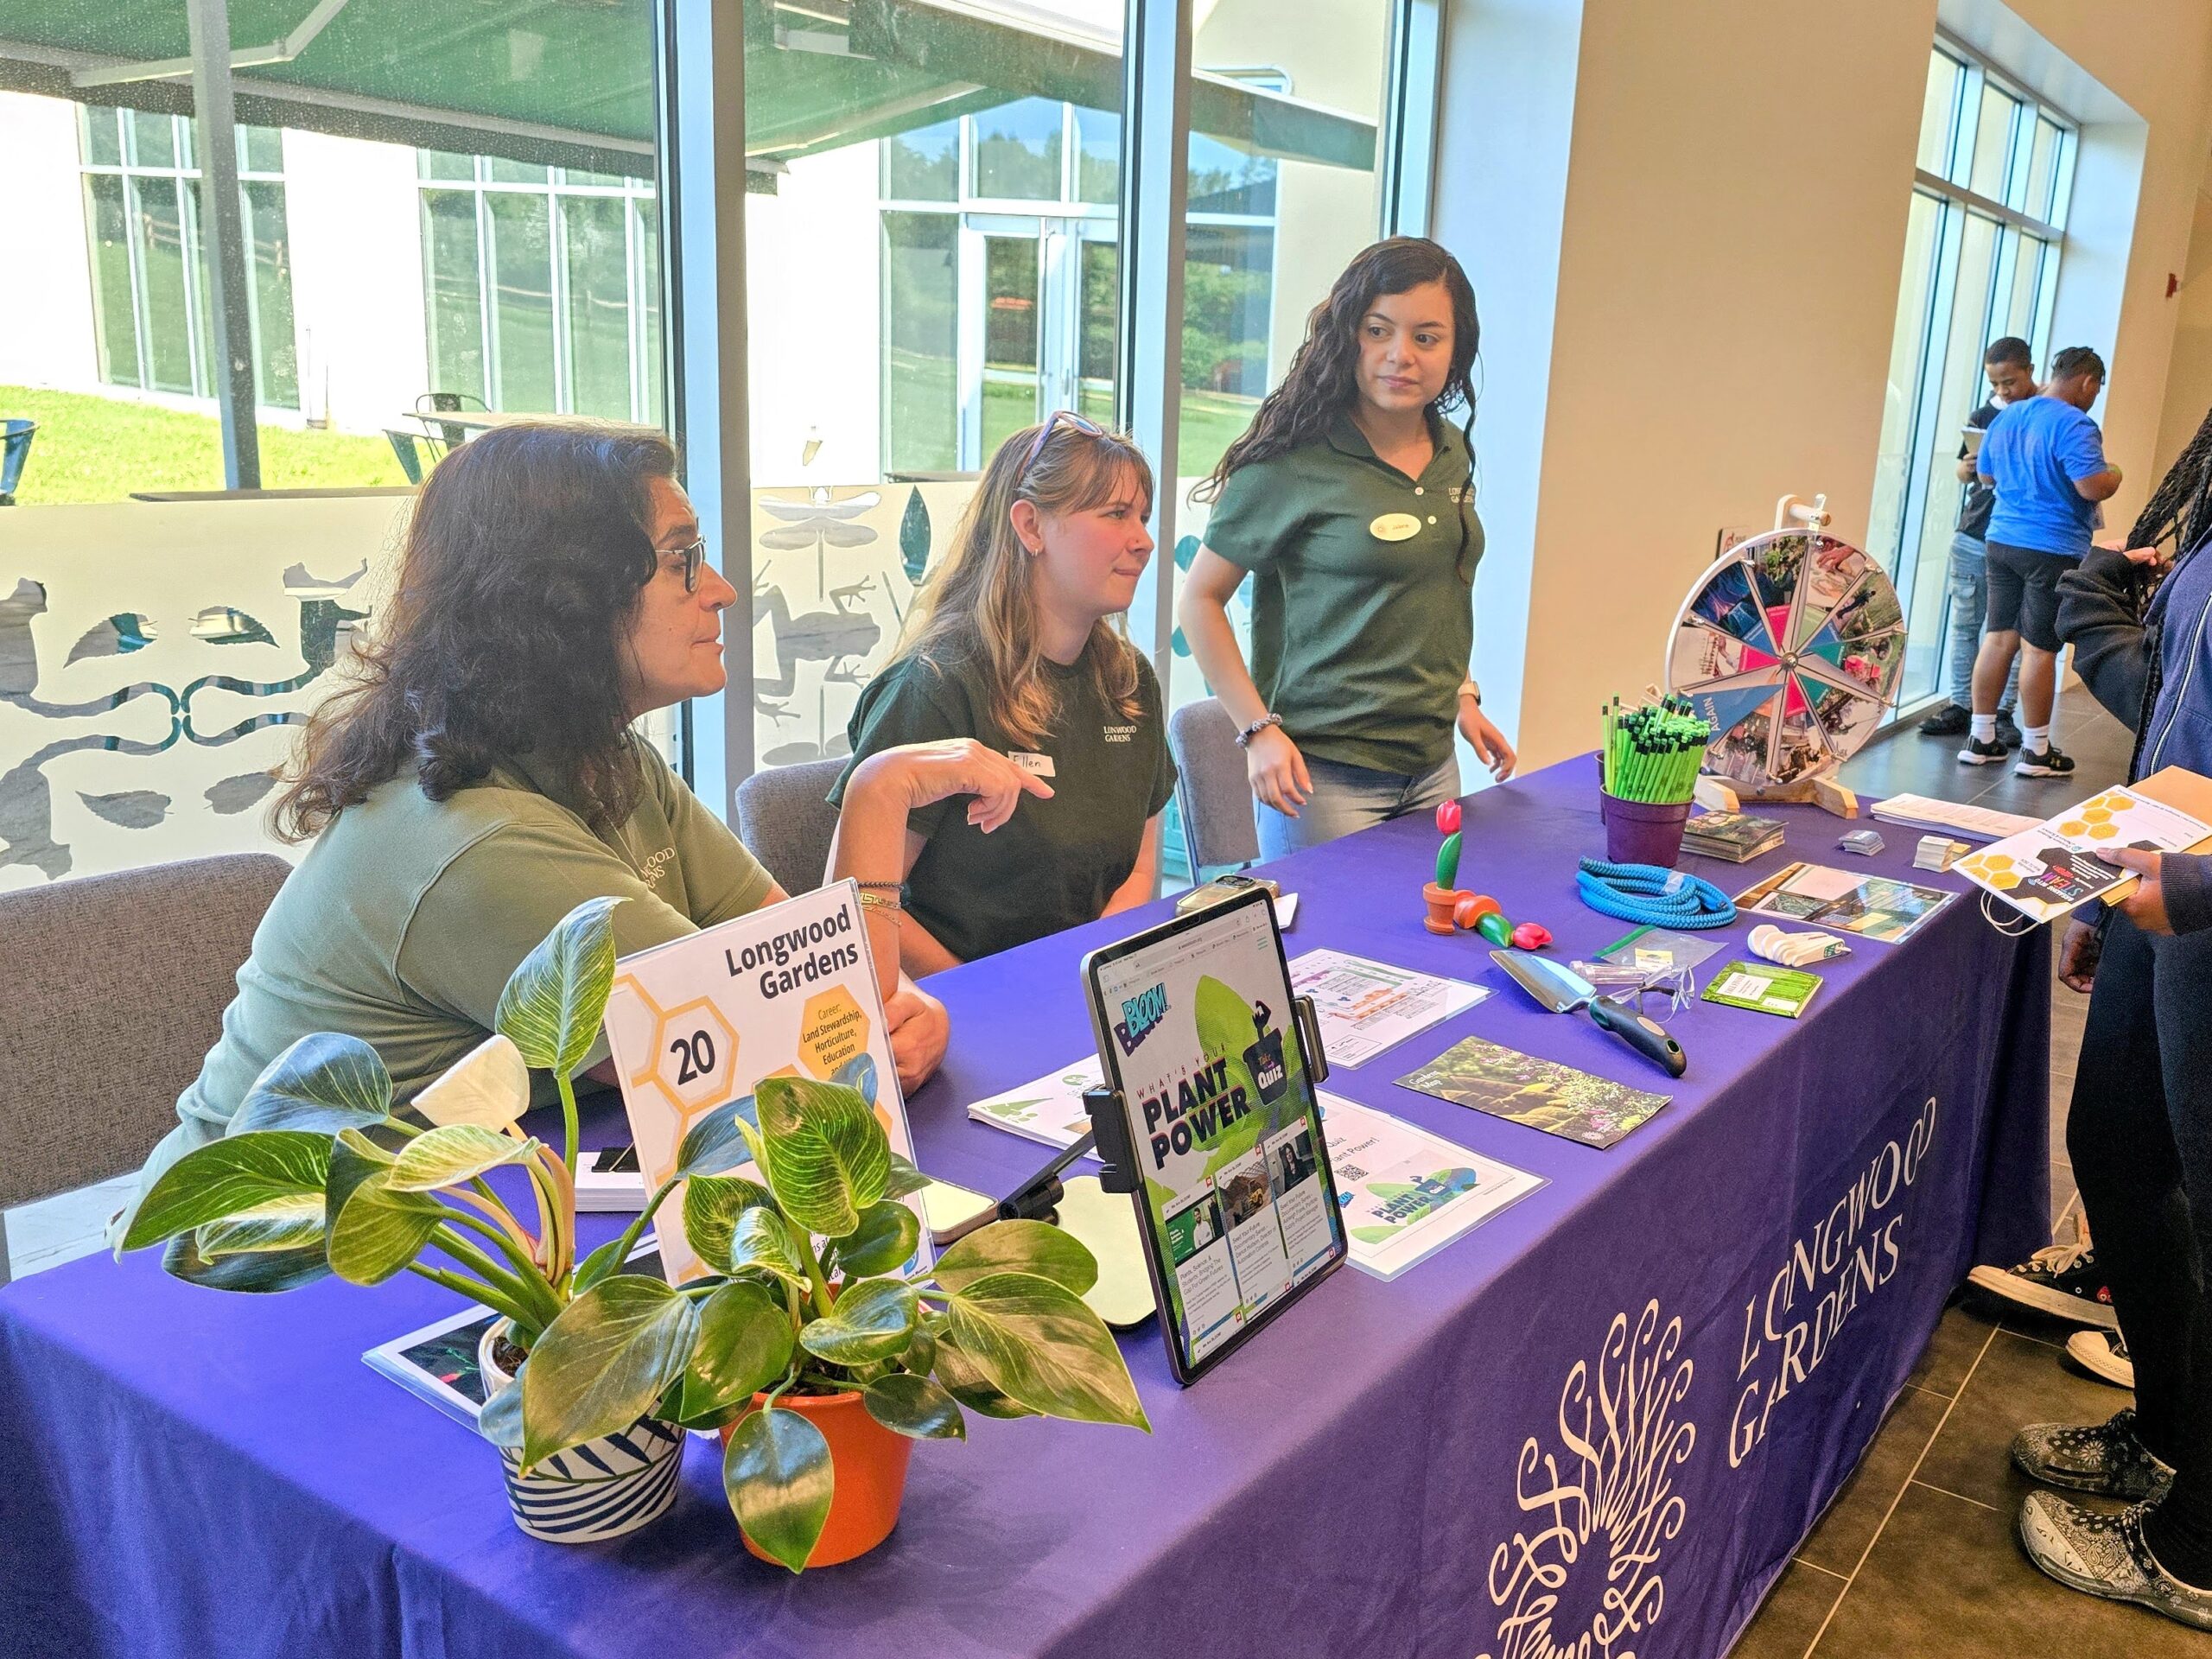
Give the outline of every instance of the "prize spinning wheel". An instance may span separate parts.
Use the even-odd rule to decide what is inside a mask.
[[[1756,791],[1798,785],[1832,771],[1862,746],[1892,700],[1904,659],[1905,635],[1900,603],[1887,575],[1864,552],[1820,531],[1818,512],[1811,526],[1781,528],[1739,543],[1706,570],[1693,588],[1670,635],[1666,678],[1668,690],[1686,696],[1714,729],[1703,767]]]

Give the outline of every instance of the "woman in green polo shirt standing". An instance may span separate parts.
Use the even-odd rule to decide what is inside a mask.
[[[652,429],[581,422],[512,424],[484,434],[445,459],[427,481],[409,519],[397,584],[354,679],[313,716],[273,817],[279,834],[313,842],[259,925],[218,1040],[177,1104],[180,1124],[149,1160],[144,1183],[194,1146],[219,1136],[266,1064],[302,1036],[330,1030],[361,1038],[378,1050],[404,1103],[486,1036],[507,976],[556,921],[586,899],[619,897],[611,918],[618,952],[634,951],[749,912],[785,896],[745,847],[631,728],[641,715],[723,687],[720,615],[736,593],[710,564],[668,439]],[[895,890],[900,872],[869,853],[914,810],[962,794],[987,823],[1004,819],[1034,781],[980,746],[951,744],[885,754],[848,798],[837,875]],[[947,1043],[944,1006],[899,976],[893,907],[878,902],[868,912],[896,1070],[910,1090],[934,1071]]]
[[[902,850],[908,888],[901,925],[903,966],[916,977],[1144,902],[1152,897],[1162,811],[1174,790],[1157,680],[1118,626],[1154,549],[1146,527],[1154,485],[1150,466],[1134,444],[1064,411],[1007,439],[991,461],[944,563],[925,587],[892,663],[864,690],[849,726],[855,762],[829,798],[850,817],[853,783],[892,746],[967,740],[1010,757],[1036,787],[998,824],[939,802],[909,817]],[[840,850],[860,831],[848,822],[839,830]]]
[[[1471,588],[1484,536],[1474,506],[1471,448],[1442,411],[1470,400],[1469,375],[1479,340],[1472,289],[1455,258],[1427,239],[1396,238],[1372,245],[1354,259],[1315,312],[1287,374],[1199,492],[1214,499],[1209,525],[1179,600],[1178,621],[1208,683],[1237,724],[1255,794],[1262,855],[1272,858],[1458,796],[1454,726],[1499,780],[1511,774],[1515,753],[1486,715],[1468,667],[1472,644]],[[1227,601],[1252,575],[1252,664],[1243,661],[1226,613]]]

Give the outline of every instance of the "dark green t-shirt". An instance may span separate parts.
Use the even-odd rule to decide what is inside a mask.
[[[1394,774],[1421,775],[1451,756],[1459,686],[1467,671],[1472,641],[1471,588],[1484,537],[1472,503],[1471,461],[1462,434],[1447,422],[1431,419],[1435,454],[1416,480],[1381,461],[1349,416],[1339,416],[1325,439],[1242,467],[1230,477],[1212,508],[1205,543],[1230,562],[1254,572],[1251,670],[1259,693],[1302,750],[1312,756]]]
[[[1041,664],[1059,707],[1050,730],[1037,744],[1017,744],[989,718],[983,679],[968,658],[952,654],[938,662],[911,655],[894,663],[865,688],[849,726],[855,764],[882,749],[906,744],[969,737],[998,752],[1041,753],[1052,761],[1050,800],[1024,794],[1010,820],[988,836],[967,822],[967,798],[951,798],[910,814],[909,828],[927,840],[908,875],[908,912],[954,956],[969,961],[1097,918],[1136,863],[1147,824],[1173,795],[1176,773],[1167,752],[1158,683],[1148,664],[1139,657],[1139,712],[1133,721],[1100,696],[1087,665]],[[839,805],[853,769],[849,765],[828,798]]]

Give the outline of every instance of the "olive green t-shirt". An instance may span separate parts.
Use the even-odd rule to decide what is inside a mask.
[[[989,718],[985,683],[969,658],[950,653],[941,663],[908,655],[866,686],[849,727],[855,763],[891,746],[965,737],[1004,753],[1042,754],[1051,762],[1052,799],[1023,794],[1011,819],[988,836],[966,821],[967,798],[950,798],[911,813],[908,827],[926,841],[908,875],[908,912],[956,957],[967,962],[1097,918],[1135,865],[1147,823],[1171,798],[1177,776],[1166,748],[1158,683],[1148,664],[1139,657],[1138,710],[1134,720],[1100,696],[1088,665],[1041,664],[1059,707],[1051,728],[1037,744],[1017,744]],[[828,798],[838,805],[852,772],[849,765]]]
[[[1391,774],[1422,775],[1451,756],[1459,687],[1467,671],[1472,641],[1471,588],[1484,537],[1472,502],[1471,460],[1460,431],[1432,416],[1434,454],[1416,480],[1381,461],[1348,415],[1338,416],[1325,439],[1241,467],[1226,480],[1210,517],[1204,542],[1224,559],[1253,572],[1251,671],[1259,693],[1305,753]]]
[[[563,799],[559,781],[512,760],[442,802],[430,801],[410,771],[380,785],[327,826],[279,892],[257,930],[218,1041],[177,1105],[181,1123],[156,1155],[165,1162],[220,1133],[269,1060],[303,1035],[332,1031],[364,1039],[379,1052],[403,1103],[488,1034],[500,995],[512,971],[569,911],[590,897],[622,897],[611,916],[618,954],[642,950],[759,908],[773,885],[767,873],[646,744],[636,744],[644,785],[632,817],[604,840]],[[604,1058],[602,1041],[583,1064]]]

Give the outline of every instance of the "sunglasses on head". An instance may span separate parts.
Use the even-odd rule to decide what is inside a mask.
[[[1043,451],[1057,426],[1064,423],[1073,430],[1095,439],[1103,439],[1108,435],[1104,428],[1074,412],[1063,410],[1053,411],[1040,426],[1029,448],[1017,478],[1017,487],[1026,480]]]

